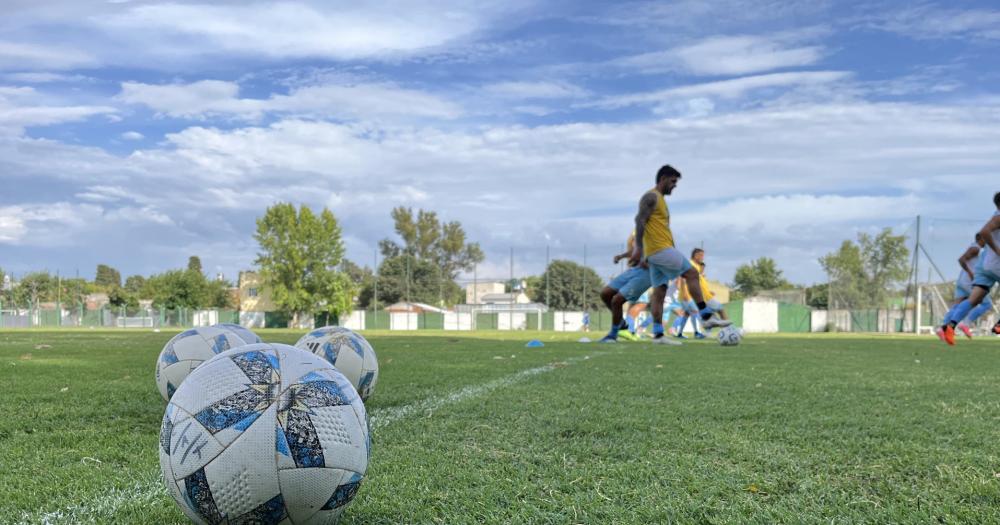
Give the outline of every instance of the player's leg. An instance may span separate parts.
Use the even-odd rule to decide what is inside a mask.
[[[969,298],[958,304],[949,319],[942,327],[942,338],[948,345],[955,345],[954,335],[958,320],[963,319],[970,313],[970,311],[981,303],[988,293],[991,286],[981,286],[978,282],[973,285]]]
[[[687,282],[688,288],[699,309],[698,315],[703,322],[705,329],[732,325],[732,321],[712,319],[714,312],[708,309],[700,285],[698,272],[688,264],[688,269],[681,275]]]

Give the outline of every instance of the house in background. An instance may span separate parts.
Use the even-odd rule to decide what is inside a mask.
[[[240,271],[238,279],[238,294],[239,324],[249,328],[262,328],[267,326],[267,312],[275,312],[276,308],[272,300],[270,292],[265,286],[259,274],[251,271]]]
[[[486,282],[478,282],[470,284],[466,286],[466,304],[472,305],[477,304],[483,304],[482,300],[484,296],[492,294],[503,294],[506,290],[504,282],[498,281],[488,281]]]

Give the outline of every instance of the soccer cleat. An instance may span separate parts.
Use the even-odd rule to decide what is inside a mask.
[[[955,337],[954,328],[950,325],[945,325],[942,336],[943,340],[949,345],[954,346],[955,344]]]
[[[622,331],[618,333],[619,337],[627,341],[636,341],[640,338],[638,336],[626,330],[627,331]]]
[[[673,337],[677,339],[687,339],[689,338],[681,333],[677,333],[679,334],[675,334]]]
[[[683,344],[680,341],[676,341],[669,337],[663,334],[658,334],[652,339],[652,343],[657,344],[662,344],[673,345],[678,346]]]
[[[708,320],[703,320],[702,325],[705,330],[710,330],[714,328],[721,328],[726,327],[732,325],[732,321],[713,318],[709,318]]]
[[[973,335],[971,330],[969,326],[963,322],[958,325],[958,327],[967,338],[972,339]]]
[[[705,334],[704,334],[700,332],[696,332],[694,336],[696,340],[697,339],[704,339],[706,338]]]
[[[939,338],[942,342],[946,342],[945,338],[944,337],[944,330],[942,327],[938,327],[935,331],[935,333]]]
[[[600,338],[599,343],[618,343],[617,338],[614,337],[610,335],[606,335],[601,340]]]

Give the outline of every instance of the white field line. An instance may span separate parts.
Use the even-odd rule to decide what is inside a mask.
[[[157,470],[123,488],[114,488],[84,503],[45,513],[25,513],[20,516],[19,525],[36,524],[46,525],[92,523],[110,521],[119,512],[127,507],[151,505],[160,498],[169,496]],[[524,370],[486,383],[466,387],[446,395],[431,397],[411,404],[373,411],[370,423],[373,433],[399,421],[416,416],[428,416],[440,408],[484,395],[493,391],[541,374],[553,371],[561,367],[608,353],[596,352],[589,355],[569,358],[557,363]]]

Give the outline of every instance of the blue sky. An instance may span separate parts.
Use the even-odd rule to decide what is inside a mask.
[[[276,200],[332,209],[343,225],[349,258],[370,266],[377,241],[393,235],[389,211],[399,205],[435,210],[444,220],[459,220],[488,255],[477,275],[506,277],[513,247],[516,274],[539,273],[548,254],[591,263],[605,277],[615,271],[609,260],[630,230],[637,201],[662,163],[672,163],[685,175],[670,203],[679,247],[705,246],[712,276],[728,282],[738,265],[764,255],[774,257],[792,281],[808,284],[825,279],[816,259],[858,233],[888,226],[904,231],[918,214],[925,216],[932,252],[947,272],[977,225],[989,216],[1000,173],[1000,11],[989,2],[697,1],[661,2],[353,2],[346,7],[327,2],[249,2],[41,1],[6,0],[0,24],[0,267],[17,274],[36,269],[91,277],[98,262],[144,276],[185,265],[188,255],[199,255],[206,269],[232,278],[255,259],[254,219]]]

